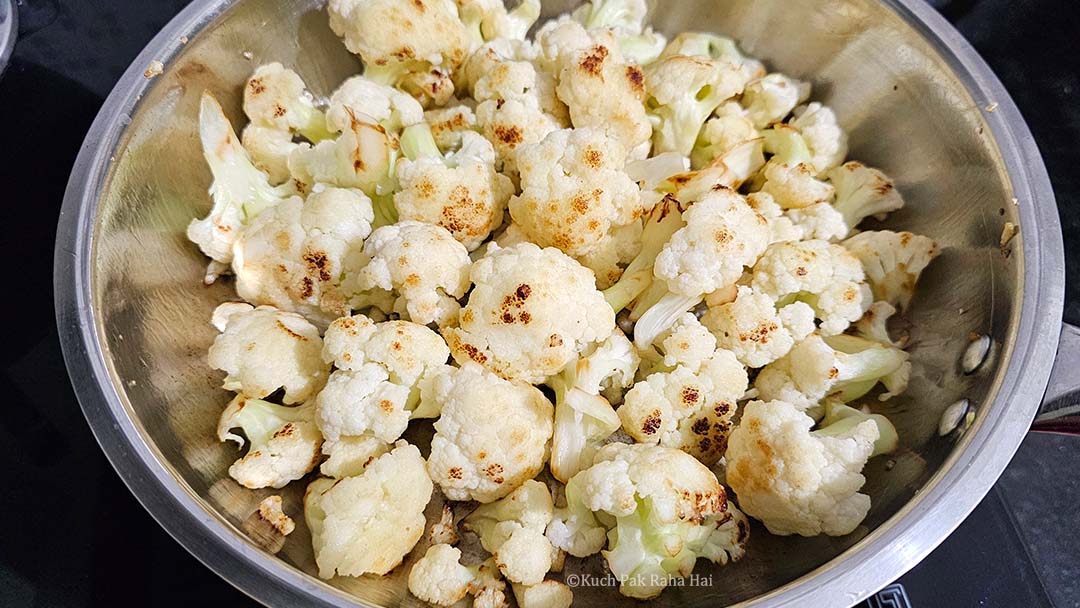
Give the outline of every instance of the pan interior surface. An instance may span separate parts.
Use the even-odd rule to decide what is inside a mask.
[[[812,99],[833,107],[850,138],[850,157],[880,168],[895,180],[908,205],[882,226],[933,236],[944,252],[923,276],[907,320],[913,369],[908,393],[875,408],[895,423],[903,446],[897,454],[872,460],[865,472],[873,506],[862,526],[846,538],[774,537],[755,522],[745,559],[721,568],[701,560],[696,570],[700,584],[669,588],[655,603],[661,606],[714,606],[741,602],[774,591],[827,564],[858,542],[897,521],[888,521],[945,472],[981,426],[998,413],[990,407],[1005,376],[1025,293],[1023,234],[1004,248],[997,242],[1005,222],[1021,223],[1009,172],[985,118],[985,100],[972,98],[948,64],[912,25],[886,4],[869,0],[720,0],[662,3],[651,22],[668,35],[689,29],[729,34],[772,69],[813,82]],[[208,368],[205,354],[217,332],[208,322],[216,304],[237,299],[230,280],[203,287],[206,259],[183,235],[188,222],[208,211],[210,175],[201,154],[196,122],[200,94],[209,89],[221,102],[236,126],[242,125],[241,94],[246,77],[261,63],[278,61],[297,70],[317,96],[326,96],[344,79],[359,72],[360,64],[331,32],[320,1],[273,2],[243,0],[218,13],[167,60],[165,70],[150,82],[115,149],[99,194],[90,270],[91,306],[95,309],[97,334],[114,388],[143,443],[186,493],[206,509],[206,525],[217,525],[241,543],[249,536],[244,522],[264,497],[279,493],[298,526],[277,557],[310,577],[307,584],[319,589],[309,535],[302,516],[302,481],[282,490],[245,490],[228,477],[226,469],[239,455],[234,445],[216,441],[216,420],[230,396],[220,388],[222,375]],[[386,577],[338,578],[328,583],[373,606],[423,605],[405,590],[410,560]],[[938,422],[947,406],[964,397],[970,400],[978,414],[967,435],[938,436]],[[964,375],[959,361],[972,333],[989,335],[993,343],[988,361],[973,374]],[[611,587],[580,586],[574,590],[578,605],[634,606]],[[596,555],[568,572],[602,576],[607,569]],[[549,16],[574,4],[544,3]],[[431,429],[416,430],[420,443]]]

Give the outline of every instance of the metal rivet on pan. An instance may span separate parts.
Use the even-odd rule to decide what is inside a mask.
[[[938,431],[939,435],[943,436],[947,435],[957,428],[960,424],[967,416],[970,403],[968,399],[962,399],[947,407],[943,413],[939,422]]]
[[[985,335],[975,335],[966,349],[963,354],[961,360],[962,369],[965,374],[970,374],[979,368],[986,359],[990,351],[991,341],[989,337]]]

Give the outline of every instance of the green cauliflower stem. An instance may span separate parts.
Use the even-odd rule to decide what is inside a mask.
[[[827,399],[824,406],[825,417],[818,423],[818,427],[812,434],[819,436],[827,436],[842,437],[850,435],[854,428],[867,420],[871,420],[877,425],[879,436],[875,442],[871,457],[894,452],[897,448],[899,443],[898,431],[885,415],[874,414],[854,408],[836,400]]]

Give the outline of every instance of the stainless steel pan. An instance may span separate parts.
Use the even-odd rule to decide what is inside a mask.
[[[851,136],[852,155],[893,175],[910,204],[887,223],[937,238],[945,251],[925,274],[911,318],[914,371],[911,391],[887,407],[905,446],[899,454],[872,462],[867,473],[873,508],[863,526],[847,538],[778,538],[755,527],[748,556],[735,565],[697,570],[712,577],[709,585],[668,589],[658,604],[705,607],[725,604],[845,606],[864,598],[912,567],[950,533],[984,496],[1009,461],[1040,407],[1058,348],[1063,298],[1063,246],[1052,189],[1030,133],[1002,86],[959,34],[921,0],[700,0],[660,3],[654,21],[663,31],[710,30],[732,35],[778,70],[814,81],[815,97],[834,107]],[[385,578],[318,580],[299,505],[300,487],[285,492],[286,508],[300,524],[276,557],[253,542],[243,522],[266,492],[245,491],[225,476],[236,450],[215,440],[214,425],[227,397],[204,357],[215,332],[207,322],[216,303],[235,297],[226,281],[207,289],[199,283],[206,261],[183,236],[187,221],[206,212],[210,177],[201,157],[196,130],[197,99],[209,88],[238,120],[241,86],[255,65],[272,59],[297,68],[316,93],[324,94],[360,67],[332,34],[317,0],[195,0],[153,40],[118,83],[91,129],[72,173],[59,224],[56,254],[56,309],[69,371],[88,420],[108,457],[136,496],[164,527],[209,567],[260,601],[277,606],[418,605],[405,591],[405,567]],[[938,435],[939,421],[949,404],[968,398],[975,418],[947,436]],[[959,363],[973,333],[992,339],[987,360],[970,374]],[[613,588],[576,588],[580,605],[621,605]],[[1075,374],[1054,376],[1053,397],[1065,396],[1080,382]],[[1078,333],[1070,328],[1061,344],[1073,366],[1078,359]],[[1019,234],[1004,246],[998,242],[1006,221],[1019,226]],[[164,73],[150,79],[143,73],[154,59],[165,63]],[[597,557],[580,568],[593,573],[604,568]],[[546,3],[550,13],[568,8],[568,3]]]

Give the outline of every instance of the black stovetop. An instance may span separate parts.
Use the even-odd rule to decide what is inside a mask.
[[[187,2],[180,0],[19,0],[21,29],[13,61],[0,83],[0,118],[9,130],[0,151],[0,183],[6,185],[5,223],[0,228],[0,250],[12,252],[7,300],[17,303],[3,334],[6,348],[0,350],[0,380],[8,389],[0,423],[0,467],[5,481],[0,498],[0,606],[12,608],[110,606],[132,601],[149,606],[255,605],[192,558],[153,521],[122,484],[95,444],[70,388],[56,338],[51,295],[51,265],[55,224],[69,170],[86,130],[114,82],[146,42]],[[996,487],[963,525],[920,565],[868,603],[873,606],[913,607],[994,606],[1010,607],[1080,606],[1080,438],[1030,435]],[[1080,119],[1080,67],[1076,47],[1080,8],[1074,0],[937,0],[933,3],[970,39],[1003,80],[1026,117],[1044,155],[1055,186],[1069,259],[1066,320],[1080,324]]]

